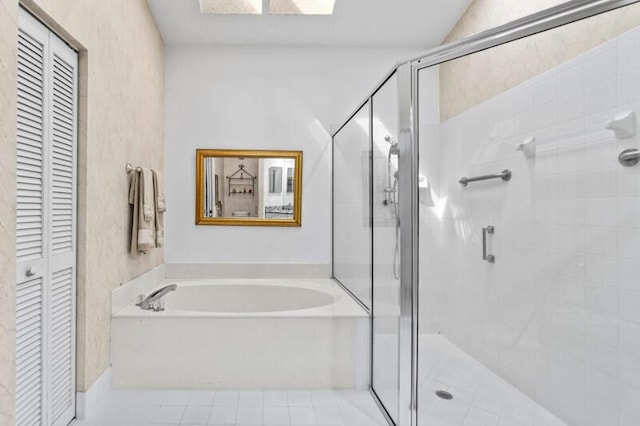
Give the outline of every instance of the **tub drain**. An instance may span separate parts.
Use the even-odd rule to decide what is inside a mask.
[[[442,399],[449,400],[453,399],[453,395],[450,393],[446,391],[442,390],[438,390],[435,392],[436,396],[437,396]]]

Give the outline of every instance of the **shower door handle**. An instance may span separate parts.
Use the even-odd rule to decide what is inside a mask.
[[[491,254],[487,254],[487,234],[494,234],[494,227],[492,226],[489,226],[482,228],[482,239],[483,251],[482,256],[483,254],[483,260],[487,261],[490,263],[494,263],[495,261],[495,256]]]

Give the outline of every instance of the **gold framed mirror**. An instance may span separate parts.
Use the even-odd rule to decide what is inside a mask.
[[[269,226],[301,226],[302,166],[302,151],[203,149],[196,149],[196,225]]]

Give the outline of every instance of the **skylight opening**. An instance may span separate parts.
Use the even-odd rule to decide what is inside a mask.
[[[270,0],[269,9],[269,13],[275,15],[333,15],[335,4],[335,0]]]
[[[262,14],[262,0],[199,0],[201,13],[205,14],[246,15],[251,15]]]

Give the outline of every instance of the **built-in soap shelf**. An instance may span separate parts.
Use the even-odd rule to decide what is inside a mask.
[[[535,158],[538,146],[561,141],[569,145],[573,139],[583,138],[583,130],[577,131],[569,132],[561,135],[542,139],[543,138],[530,137],[517,144],[515,147],[517,151],[521,151],[526,158]],[[628,111],[617,115],[612,119],[606,122],[604,126],[605,130],[613,131],[617,139],[625,139],[630,138],[636,135],[636,115],[634,111]]]

